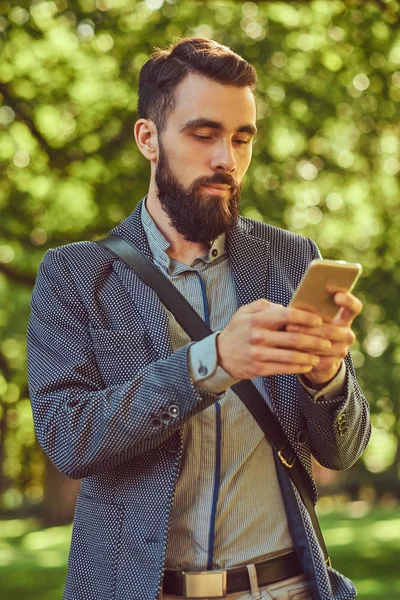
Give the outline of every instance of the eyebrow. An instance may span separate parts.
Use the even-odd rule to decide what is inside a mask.
[[[190,129],[203,128],[201,127],[215,129],[220,131],[224,131],[225,129],[224,125],[220,122],[207,119],[203,118],[198,118],[187,121],[181,129],[183,131]],[[241,126],[235,131],[238,133],[247,133],[253,136],[257,134],[257,129],[254,124],[249,123]]]

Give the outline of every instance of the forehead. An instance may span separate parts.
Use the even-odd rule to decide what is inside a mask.
[[[175,91],[175,105],[167,119],[167,129],[169,125],[180,127],[190,120],[201,118],[222,123],[226,129],[235,131],[245,124],[251,123],[255,125],[256,117],[256,109],[254,96],[249,87],[236,87],[219,83],[198,75],[190,74],[178,85]]]

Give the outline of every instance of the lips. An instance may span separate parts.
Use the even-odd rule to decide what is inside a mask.
[[[217,189],[225,190],[230,189],[230,186],[226,184],[205,184],[205,187],[209,187]]]
[[[203,187],[211,193],[215,194],[216,195],[222,195],[231,189],[232,188],[228,185],[224,184],[204,184]]]

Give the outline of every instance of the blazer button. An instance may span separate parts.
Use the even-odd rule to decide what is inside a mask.
[[[297,441],[301,444],[305,444],[307,441],[309,436],[307,431],[305,430],[299,430],[297,433]]]
[[[160,418],[158,417],[154,417],[151,422],[153,427],[155,428],[159,428],[162,427],[162,422]]]
[[[180,413],[180,409],[178,405],[173,405],[175,404],[171,405],[170,405],[168,409],[168,412],[172,418],[174,418],[178,417]]]
[[[168,424],[171,420],[171,416],[169,412],[170,411],[162,411],[160,416],[161,418],[161,420],[164,424]]]

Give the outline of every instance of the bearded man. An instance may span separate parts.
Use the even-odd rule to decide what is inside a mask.
[[[324,323],[318,315],[286,306],[311,260],[320,256],[314,243],[306,238],[238,216],[241,185],[251,160],[253,139],[256,133],[255,69],[230,49],[206,38],[182,39],[166,50],[156,51],[142,68],[139,84],[139,118],[133,129],[138,148],[151,165],[149,193],[113,232],[140,250],[176,286],[214,333],[194,344],[152,291],[126,263],[95,242],[74,243],[48,252],[41,264],[33,296],[28,338],[30,390],[37,436],[44,450],[57,467],[68,476],[83,479],[76,507],[64,600],[145,600],[190,598],[351,600],[356,597],[353,583],[326,564],[305,507],[260,427],[230,387],[239,380],[251,380],[277,417],[305,471],[311,496],[317,500],[311,469],[311,455],[329,469],[348,469],[364,451],[370,432],[368,405],[355,379],[349,348],[354,339],[351,323],[361,309],[361,302],[349,293],[338,293],[333,297],[340,310],[333,323]],[[210,592],[215,582],[222,582],[219,591]]]

